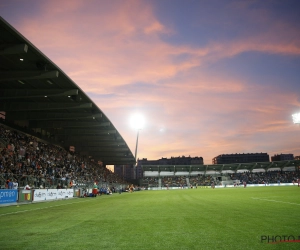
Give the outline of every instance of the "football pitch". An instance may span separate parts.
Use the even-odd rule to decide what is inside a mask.
[[[278,249],[300,249],[300,188],[296,186],[270,187],[225,188],[215,189],[207,188],[153,191],[142,191],[101,196],[94,198],[79,198],[6,207],[0,207],[0,249],[81,249],[120,249],[124,250],[147,249]],[[285,240],[289,242],[279,242]]]

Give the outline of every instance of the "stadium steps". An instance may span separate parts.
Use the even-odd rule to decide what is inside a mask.
[[[186,182],[188,187],[190,187],[190,185],[189,178],[186,178]]]

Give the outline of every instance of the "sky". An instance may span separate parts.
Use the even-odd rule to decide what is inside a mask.
[[[117,129],[134,154],[136,144],[137,130],[130,126],[130,117],[137,112],[145,117],[145,126],[139,133],[137,159],[146,158],[150,160],[182,156],[203,157],[205,164],[212,164],[212,158],[220,154],[245,153],[291,154],[300,155],[300,126],[293,123],[292,114],[300,111],[300,0],[253,0],[249,1],[233,0],[126,0],[50,0],[0,0],[0,15],[70,77],[100,108]]]

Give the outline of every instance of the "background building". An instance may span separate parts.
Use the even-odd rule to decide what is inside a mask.
[[[156,160],[150,160],[146,159],[148,158],[138,159],[138,166],[145,165],[203,165],[203,157],[193,157],[187,156],[189,157],[183,156],[179,157],[163,158]]]
[[[193,157],[187,156],[189,157],[183,156],[180,157],[163,158],[156,160],[148,160],[147,158],[139,159],[138,158],[137,164],[137,169],[136,167],[137,174],[136,172],[137,179],[140,179],[144,177],[143,174],[142,166],[149,165],[203,165],[203,157]]]
[[[290,160],[294,160],[294,155],[292,154],[276,154],[273,156],[271,156],[271,160],[272,162],[275,161],[281,161]]]
[[[133,165],[114,165],[114,173],[121,177],[123,180],[128,181],[132,181],[130,180],[134,179],[134,169]]]
[[[178,156],[180,157],[163,158],[156,160],[149,160],[146,158],[139,159],[137,160],[136,173],[136,179],[140,179],[144,177],[143,174],[142,165],[203,165],[203,157],[194,157]],[[114,168],[114,172],[120,176],[125,180],[128,181],[132,181],[134,178],[134,167],[131,165],[115,165]]]
[[[268,162],[270,161],[269,156],[267,153],[247,153],[239,154],[235,153],[237,154],[225,154],[219,155],[213,158],[212,161],[213,164],[224,164],[239,163],[243,163],[262,162]]]

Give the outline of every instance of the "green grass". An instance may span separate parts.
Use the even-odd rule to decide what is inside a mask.
[[[270,249],[300,249],[300,243],[285,243],[273,244],[261,243],[261,236],[292,235],[296,237],[300,236],[299,222],[300,200],[300,189],[296,185],[286,187],[272,187],[208,189],[197,189],[150,191],[143,191],[131,193],[116,194],[94,198],[81,198],[0,208],[0,249],[120,249],[124,250],[145,249]]]

